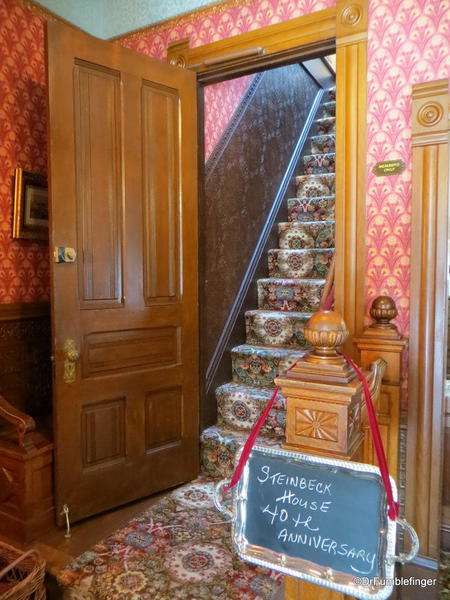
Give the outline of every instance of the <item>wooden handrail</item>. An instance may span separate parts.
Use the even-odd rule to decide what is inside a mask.
[[[26,434],[35,430],[36,425],[34,419],[30,416],[11,405],[1,394],[0,397],[0,419],[2,419],[13,426],[17,435],[17,442],[20,447],[25,447],[25,438]]]

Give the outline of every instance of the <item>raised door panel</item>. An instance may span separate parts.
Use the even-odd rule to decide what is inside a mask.
[[[174,366],[180,362],[180,331],[178,327],[170,326],[157,328],[148,328],[120,331],[108,331],[88,334],[85,338],[83,348],[83,374],[84,378],[129,371],[139,369],[152,369],[161,367]]]
[[[82,432],[83,468],[91,468],[97,466],[105,466],[118,460],[125,459],[126,454],[125,441],[125,413],[126,401],[124,397],[113,399],[85,406],[82,411]]]
[[[121,96],[121,77],[119,72],[99,65],[76,61],[74,67],[75,154],[76,176],[76,193],[79,251],[79,297],[83,308],[95,308],[115,306],[122,301],[122,240],[123,234],[122,211],[121,124],[122,103]]]
[[[183,402],[182,389],[179,387],[148,393],[146,397],[146,416],[145,420],[146,440],[146,446],[147,452],[153,452],[163,450],[173,446],[180,445],[183,432],[182,424]]]
[[[180,275],[180,262],[179,249],[180,213],[179,206],[180,184],[179,162],[180,148],[179,95],[177,90],[150,82],[145,80],[142,85],[141,97],[143,149],[143,192],[144,214],[144,297],[147,306],[173,303],[179,301]]]

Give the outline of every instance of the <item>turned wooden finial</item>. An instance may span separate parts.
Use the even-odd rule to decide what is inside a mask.
[[[344,358],[337,352],[336,348],[344,343],[348,337],[349,332],[343,319],[339,313],[335,311],[319,311],[310,318],[305,325],[304,330],[304,337],[314,346],[314,350],[307,355],[304,359],[310,362],[315,362],[319,361],[328,363],[331,362],[336,363],[336,358],[340,364]]]
[[[389,322],[399,314],[394,301],[390,296],[378,296],[372,303],[370,313],[375,322],[369,328],[373,334],[379,335],[381,337],[386,337],[399,338],[400,336],[397,327],[393,324]]]
[[[355,375],[342,355],[336,349],[343,344],[349,335],[346,325],[341,315],[335,311],[318,311],[306,323],[304,327],[304,336],[313,347],[289,372],[288,377],[300,378],[306,381],[313,381],[341,383],[347,383],[353,380]]]

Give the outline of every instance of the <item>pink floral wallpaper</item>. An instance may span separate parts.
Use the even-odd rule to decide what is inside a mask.
[[[220,138],[231,118],[241,99],[252,80],[254,76],[249,75],[207,86],[204,89],[204,121],[205,143],[205,160],[207,160]]]
[[[44,19],[25,8],[22,2],[14,0],[0,0],[0,303],[29,302],[49,299],[49,276],[48,245],[44,242],[36,243],[23,240],[11,240],[12,194],[12,180],[15,167],[19,166],[27,170],[46,173],[46,77],[44,61]]]
[[[367,281],[366,296],[368,305],[376,296],[387,293],[396,300],[399,311],[397,322],[401,330],[408,335],[409,325],[411,205],[412,190],[411,179],[412,146],[411,139],[412,84],[450,77],[450,0],[369,0],[367,143]],[[372,172],[373,167],[379,160],[400,159],[406,163],[406,170],[400,175],[387,177],[376,177]]]
[[[367,308],[375,297],[381,294],[389,294],[396,300],[399,311],[397,322],[401,331],[407,335],[409,328],[411,187],[411,86],[416,83],[450,76],[450,0],[369,0],[367,140],[368,157],[367,174],[367,263],[366,300]],[[334,0],[255,0],[247,2],[227,2],[134,34],[121,42],[128,46],[153,57],[164,58],[168,42],[190,36],[192,46],[197,46],[271,24],[327,8],[335,4]],[[376,162],[400,157],[407,165],[402,175],[378,178],[371,173]],[[215,121],[212,109],[208,119]],[[212,136],[211,130],[207,128],[206,135]]]

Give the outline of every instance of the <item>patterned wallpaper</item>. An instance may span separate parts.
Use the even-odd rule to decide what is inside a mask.
[[[49,299],[48,248],[46,243],[11,240],[12,195],[12,180],[15,167],[19,166],[27,170],[46,173],[46,113],[44,51],[44,36],[43,19],[24,7],[18,0],[0,0],[0,303],[43,301]]]
[[[251,74],[242,77],[207,86],[204,89],[204,118],[205,160],[207,160],[220,138],[224,130],[253,78]]]
[[[368,303],[379,294],[386,293],[396,300],[399,310],[398,325],[407,335],[409,328],[411,204],[412,191],[411,178],[412,148],[411,139],[412,84],[450,77],[450,0],[370,0],[368,56],[368,107],[367,130],[368,137],[367,194],[367,284],[366,295]],[[372,175],[372,169],[377,161],[398,158],[406,162],[406,169],[401,175],[379,178]]]
[[[389,294],[396,300],[399,310],[398,325],[403,333],[408,334],[409,325],[411,185],[411,86],[416,83],[450,76],[450,0],[369,0],[368,83],[367,250],[366,307],[379,294]],[[255,0],[247,2],[232,1],[214,9],[206,9],[192,15],[191,19],[183,17],[133,35],[122,41],[125,45],[152,56],[164,58],[168,42],[190,36],[192,46],[197,46],[332,6],[335,0]],[[400,176],[377,178],[370,172],[376,161],[400,157],[408,166]]]
[[[402,331],[408,334],[410,259],[411,154],[411,86],[415,83],[450,76],[450,0],[369,0],[368,107],[367,226],[367,305],[377,294],[388,293],[396,299],[400,311],[398,322]],[[10,237],[11,223],[11,176],[16,165],[39,171],[45,171],[45,134],[43,40],[42,18],[23,8],[21,0],[0,0],[0,96],[0,302],[31,301],[48,298],[47,250],[41,244],[11,242]],[[329,7],[335,0],[230,0],[220,5],[208,8],[153,27],[123,39],[121,43],[140,52],[164,59],[168,42],[190,36],[192,45],[196,46]],[[401,157],[408,167],[401,175],[381,178],[372,175],[371,170],[376,161]],[[207,118],[209,123],[214,123],[216,111],[212,110]],[[220,128],[214,131],[210,125],[210,135],[218,139]]]

